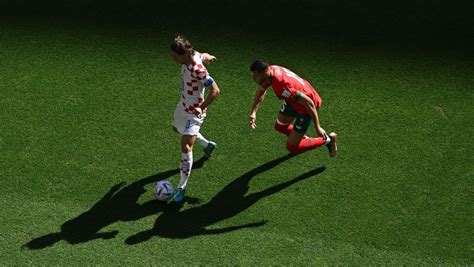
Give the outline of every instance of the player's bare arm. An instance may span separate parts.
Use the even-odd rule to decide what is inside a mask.
[[[214,56],[208,53],[201,53],[202,58],[203,62],[203,63],[208,64],[209,64],[217,60],[218,59]]]
[[[260,105],[264,100],[266,94],[266,90],[262,88],[260,88],[256,91],[255,95],[250,116],[250,121],[249,119],[250,127],[253,129],[257,128],[256,127],[256,114]]]
[[[326,141],[327,138],[327,134],[325,130],[321,127],[316,107],[312,99],[307,96],[306,95],[301,93],[300,98],[296,101],[305,107],[308,112],[311,116],[314,122],[316,130],[319,136],[323,137]]]
[[[204,109],[210,105],[217,97],[220,93],[220,90],[216,82],[213,82],[209,88],[211,88],[210,89],[209,93],[204,101],[200,106],[200,107],[194,109],[194,114],[198,117],[200,118],[202,114]]]

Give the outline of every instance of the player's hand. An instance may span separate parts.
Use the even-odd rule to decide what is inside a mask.
[[[257,127],[256,122],[256,115],[257,114],[253,113],[250,115],[249,124],[250,122],[250,126],[253,130],[254,129]]]
[[[206,64],[212,63],[213,62],[217,60],[218,59],[214,56],[209,54],[207,54],[204,61],[205,61]]]
[[[211,55],[210,54],[207,60],[209,64],[210,63],[211,63],[217,60],[217,58],[215,56]]]
[[[196,107],[193,112],[194,112],[195,116],[199,118],[201,118],[203,113],[202,109],[198,107]]]
[[[324,140],[327,140],[328,136],[325,130],[321,127],[318,127],[317,126],[316,131],[318,135],[319,136],[323,137]]]

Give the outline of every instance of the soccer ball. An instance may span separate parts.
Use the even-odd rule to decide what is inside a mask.
[[[168,181],[166,180],[162,180],[158,182],[157,182],[154,189],[154,194],[157,199],[161,201],[165,201],[169,200],[172,196],[174,192],[174,188],[172,184]]]

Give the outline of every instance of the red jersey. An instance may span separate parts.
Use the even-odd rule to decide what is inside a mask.
[[[308,113],[305,107],[296,101],[301,97],[301,93],[312,99],[317,109],[321,106],[322,102],[321,98],[309,82],[300,77],[291,71],[283,67],[275,65],[269,66],[271,77],[271,82],[265,82],[261,85],[265,89],[271,86],[277,97],[283,100],[291,106],[295,110],[299,113],[303,115],[307,115]]]

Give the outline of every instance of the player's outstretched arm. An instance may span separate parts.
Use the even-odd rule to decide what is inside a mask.
[[[307,96],[306,95],[301,93],[301,94],[297,102],[303,105],[311,116],[314,122],[316,129],[317,134],[322,137],[327,140],[327,135],[324,129],[321,127],[316,107],[312,99]]]
[[[201,58],[202,56],[203,63],[208,64],[209,64],[217,60],[218,59],[214,56],[210,54],[206,53],[201,53]]]
[[[260,105],[264,100],[266,92],[266,90],[262,88],[260,88],[256,91],[253,103],[249,121],[250,125],[251,128],[254,129],[256,128],[256,114]]]

